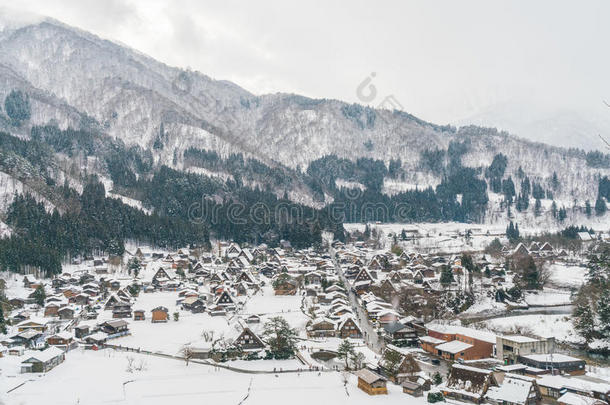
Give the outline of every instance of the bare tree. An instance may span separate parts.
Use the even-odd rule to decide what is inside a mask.
[[[187,345],[186,345],[181,349],[181,353],[183,357],[185,360],[186,366],[188,366],[190,360],[193,356],[193,351],[191,347]]]
[[[127,363],[126,371],[129,373],[133,373],[134,370],[135,360],[136,359],[131,356],[128,356],[126,357]]]
[[[141,359],[140,360],[136,366],[133,368],[137,371],[142,371],[147,370],[147,363],[145,360]]]
[[[205,343],[206,342],[213,342],[214,340],[214,330],[209,331],[205,330],[203,330],[201,336]]]
[[[550,268],[550,266],[548,262],[544,262],[540,267],[539,272],[539,283],[541,287],[543,287],[547,285],[551,279],[552,278],[552,274]]]

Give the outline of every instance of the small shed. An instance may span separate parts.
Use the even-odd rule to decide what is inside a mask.
[[[417,397],[421,397],[423,394],[423,387],[419,384],[417,382],[413,382],[408,380],[406,380],[402,382],[401,386],[403,390],[403,392],[412,396]]]
[[[355,374],[358,378],[358,388],[364,391],[370,395],[383,395],[387,394],[387,380],[380,375],[368,369],[363,369],[356,372]]]
[[[154,323],[159,322],[167,322],[169,319],[169,313],[168,309],[162,306],[160,306],[155,308],[151,311],[152,313],[152,320],[150,320]]]

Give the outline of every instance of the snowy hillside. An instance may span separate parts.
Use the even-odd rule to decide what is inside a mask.
[[[290,168],[306,168],[311,161],[332,154],[352,160],[363,157],[383,160],[387,165],[391,159],[400,159],[402,165],[398,176],[384,179],[383,192],[388,195],[439,185],[442,176],[423,169],[421,154],[427,150],[446,150],[452,141],[468,141],[468,150],[461,160],[464,166],[485,169],[500,152],[509,159],[505,175],[516,179],[519,168],[532,181],[547,186],[554,172],[562,186],[553,193],[559,207],[582,206],[587,199],[595,203],[599,178],[610,173],[609,167],[595,168],[587,165],[585,152],[535,143],[492,129],[474,127],[456,128],[428,123],[404,112],[374,109],[332,100],[316,100],[289,94],[254,95],[232,83],[213,79],[201,73],[168,66],[136,51],[50,19],[38,19],[31,23],[3,21],[0,37],[0,96],[3,100],[11,91],[17,89],[27,93],[31,101],[32,116],[26,125],[15,129],[2,111],[1,128],[27,138],[30,126],[54,123],[61,128],[88,128],[119,138],[127,145],[137,145],[152,151],[156,163],[183,169],[182,154],[188,148],[213,150],[224,156],[238,152],[254,157],[272,167],[280,164]],[[291,189],[287,195],[309,205],[320,205],[298,189]],[[230,179],[229,173],[214,173],[215,178]],[[210,173],[203,168],[189,168],[193,172]],[[501,209],[492,203],[491,213]],[[343,186],[359,186],[346,181]],[[516,192],[521,191],[515,179]],[[278,195],[286,190],[275,190]]]

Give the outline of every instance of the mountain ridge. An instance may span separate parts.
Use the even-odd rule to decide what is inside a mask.
[[[127,147],[136,146],[151,151],[155,164],[187,170],[183,157],[188,148],[214,151],[224,158],[239,152],[247,158],[253,157],[270,167],[284,167],[303,172],[313,162],[330,154],[354,161],[361,158],[380,160],[387,165],[394,160],[400,160],[399,173],[391,179],[395,190],[436,186],[443,181],[443,175],[426,170],[423,153],[436,150],[448,151],[452,143],[468,143],[468,149],[459,157],[462,165],[483,171],[500,152],[508,158],[505,176],[516,180],[516,195],[521,191],[517,179],[519,171],[541,184],[548,184],[555,174],[563,186],[552,194],[561,205],[584,204],[585,200],[595,201],[599,177],[610,174],[610,165],[594,167],[588,165],[587,154],[581,150],[558,147],[528,140],[491,128],[468,126],[458,128],[429,123],[403,111],[379,109],[332,99],[314,99],[290,93],[255,95],[229,81],[213,79],[202,73],[170,66],[138,51],[51,19],[6,30],[0,36],[0,97],[5,99],[12,90],[20,89],[29,94],[32,101],[32,118],[21,127],[15,127],[6,119],[0,122],[1,129],[27,138],[33,126],[54,123],[60,128],[81,128],[106,134],[123,142]],[[304,199],[309,190],[301,185],[299,192]],[[277,189],[278,196],[288,191],[295,195],[295,190]]]

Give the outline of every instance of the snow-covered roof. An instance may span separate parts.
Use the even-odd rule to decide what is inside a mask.
[[[489,343],[496,344],[496,335],[490,332],[485,331],[481,330],[464,327],[456,325],[431,324],[427,324],[426,327],[431,330],[446,334],[460,334],[466,336]]]
[[[419,339],[420,341],[431,344],[440,344],[446,341],[439,339],[438,339],[431,336],[420,336]]]
[[[568,392],[558,398],[556,402],[568,405],[593,405],[606,403],[602,401],[595,398],[585,396],[574,393]]]
[[[453,354],[455,354],[463,351],[473,347],[473,345],[463,342],[456,340],[448,342],[439,345],[435,347],[435,349]]]
[[[498,387],[493,386],[489,388],[486,397],[494,400],[511,403],[522,404],[526,403],[528,396],[533,384],[532,379],[528,378],[518,378],[522,376],[511,375],[507,374],[504,379],[502,385]]]
[[[581,361],[581,359],[566,355],[564,354],[556,353],[554,354],[534,354],[522,355],[522,357],[535,361],[540,362],[556,363],[569,362],[574,362]]]
[[[519,335],[510,335],[508,336],[502,336],[503,339],[511,341],[517,343],[531,343],[539,341],[539,339],[535,339],[530,337]]]
[[[30,360],[36,360],[45,363],[58,356],[64,354],[63,350],[60,349],[54,346],[52,346],[42,351],[29,351],[24,354],[24,358],[23,362],[30,362]]]

